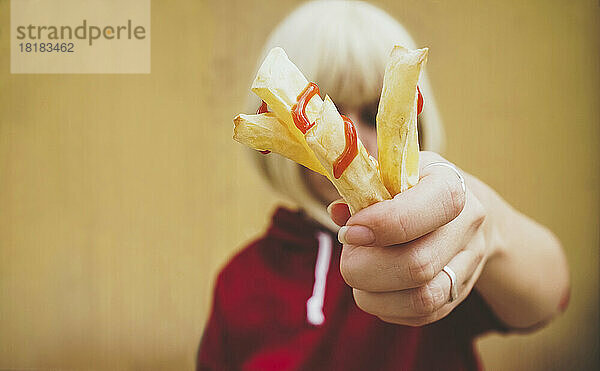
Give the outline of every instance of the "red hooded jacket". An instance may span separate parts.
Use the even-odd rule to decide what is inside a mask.
[[[481,368],[472,343],[475,337],[491,330],[505,331],[501,324],[475,290],[450,314],[440,321],[421,327],[411,327],[387,323],[360,310],[354,302],[351,288],[345,284],[339,270],[341,247],[334,234],[309,219],[301,212],[295,212],[280,208],[274,214],[272,224],[263,237],[251,243],[234,257],[221,272],[217,278],[211,315],[206,326],[198,354],[197,370],[475,370]]]

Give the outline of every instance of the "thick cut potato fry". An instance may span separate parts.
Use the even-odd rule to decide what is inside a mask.
[[[320,163],[309,148],[304,138],[304,134],[296,126],[292,117],[291,112],[292,106],[297,103],[298,96],[304,89],[308,85],[308,81],[301,72],[288,58],[283,49],[276,47],[271,50],[263,62],[252,85],[252,91],[260,97],[276,115],[287,127],[290,133],[296,138],[298,143],[305,147],[308,155],[314,158],[314,163]],[[320,111],[323,102],[317,93],[308,103],[305,111],[310,123],[314,122]],[[324,174],[328,174],[324,169],[320,169],[319,173]]]
[[[284,156],[310,169],[323,175],[327,176],[320,162],[319,163],[312,152],[308,152],[305,146],[298,142],[297,138],[291,135],[284,123],[277,119],[275,113],[265,113],[263,114],[251,115],[239,114],[234,120],[234,140],[246,145],[256,150],[267,150]]]
[[[421,69],[427,58],[427,49],[411,50],[396,46],[393,50],[385,72],[384,83],[377,116],[377,127],[380,164],[368,154],[360,140],[356,138],[356,149],[352,144],[354,139],[350,139],[347,149],[345,130],[353,130],[349,122],[345,123],[331,99],[327,96],[324,103],[317,93],[307,102],[305,112],[308,122],[298,123],[298,128],[292,115],[293,106],[297,104],[302,93],[302,102],[316,92],[316,86],[308,81],[280,47],[272,49],[263,62],[252,85],[252,89],[269,107],[274,112],[255,115],[239,115],[235,118],[234,139],[255,149],[275,152],[328,177],[349,205],[352,214],[374,203],[385,200],[415,184],[418,180],[419,152],[417,126],[417,85]]]
[[[417,125],[417,85],[421,69],[427,61],[428,49],[409,50],[401,46],[395,46],[392,51],[385,72],[383,86],[376,119],[377,124],[378,158],[383,182],[392,196],[404,191],[417,183],[419,179],[419,151]]]
[[[348,204],[352,214],[376,202],[391,198],[380,177],[376,161],[368,154],[361,141],[357,138],[358,153],[338,179],[333,176],[333,164],[344,149],[346,145],[344,122],[331,99],[327,95],[315,124],[306,134],[306,141],[329,174],[329,178],[335,186],[340,194]]]

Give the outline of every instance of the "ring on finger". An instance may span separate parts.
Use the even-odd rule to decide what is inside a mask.
[[[458,298],[458,293],[457,280],[455,272],[454,272],[449,266],[445,265],[442,271],[447,274],[450,280],[450,294],[448,302],[450,302],[450,303],[454,301]]]
[[[428,167],[435,166],[443,166],[449,168],[455,172],[459,178],[463,192],[466,192],[466,186],[464,178],[458,169],[452,164],[447,162],[441,161],[436,161],[428,164],[422,169],[424,170],[428,168]]]

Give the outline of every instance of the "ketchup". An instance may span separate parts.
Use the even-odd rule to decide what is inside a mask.
[[[313,82],[309,82],[302,92],[298,95],[297,99],[297,103],[292,106],[291,112],[293,120],[297,128],[304,134],[314,125],[314,123],[310,123],[306,115],[306,107],[311,98],[319,93],[319,89],[317,85]]]
[[[417,115],[419,115],[422,111],[424,102],[423,97],[418,86],[417,87],[418,92],[417,109]]]
[[[256,113],[256,114],[260,114],[269,112],[267,106],[266,102],[262,101],[262,102]],[[260,150],[259,152],[263,154],[268,154],[272,152],[268,150],[267,150]]]
[[[260,114],[269,112],[267,106],[266,102],[262,101],[262,102],[257,111],[256,114]]]
[[[350,164],[358,154],[358,149],[357,145],[358,143],[356,130],[352,121],[348,117],[341,115],[343,119],[344,123],[345,143],[345,147],[343,151],[339,156],[333,163],[333,174],[336,179],[339,179],[343,173]]]

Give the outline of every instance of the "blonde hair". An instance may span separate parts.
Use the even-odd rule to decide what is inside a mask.
[[[276,27],[267,40],[260,59],[262,61],[270,49],[276,46],[282,47],[307,78],[318,83],[322,95],[328,94],[339,107],[358,107],[375,102],[380,96],[385,67],[392,47],[396,44],[415,49],[416,45],[407,31],[394,19],[384,11],[370,4],[360,1],[311,1],[297,8]],[[273,187],[299,204],[309,215],[322,224],[332,229],[337,228],[329,218],[322,203],[316,199],[306,185],[300,165],[279,156],[266,156],[253,154],[260,168]],[[419,79],[419,87],[425,99],[423,111],[419,117],[420,130],[423,149],[439,152],[443,150],[444,136],[443,129],[425,71]],[[258,108],[260,100],[254,96],[249,103],[250,110]]]

